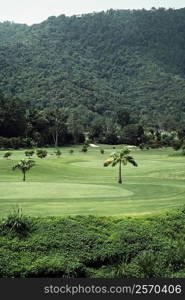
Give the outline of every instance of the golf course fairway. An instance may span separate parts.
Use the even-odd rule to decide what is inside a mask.
[[[4,151],[0,151],[0,215],[4,216],[17,205],[21,206],[24,213],[33,216],[51,216],[74,215],[104,215],[108,216],[141,215],[155,213],[159,213],[174,207],[179,207],[185,203],[185,178],[184,157],[175,155],[173,150],[169,148],[162,150],[133,150],[130,154],[134,157],[138,164],[137,168],[130,165],[123,166],[122,170],[123,178],[123,184],[117,184],[118,171],[118,167],[112,167],[104,168],[103,163],[113,151],[119,150],[122,146],[116,146],[116,150],[113,150],[111,146],[102,145],[105,151],[104,155],[100,153],[100,148],[89,148],[87,153],[80,152],[81,146],[71,147],[60,147],[62,153],[61,157],[57,158],[54,153],[54,149],[47,149],[48,153],[47,157],[43,159],[38,159],[35,154],[32,158],[37,164],[26,175],[26,182],[22,182],[22,174],[19,170],[13,171],[12,166],[20,160],[25,158],[24,150],[20,150],[11,151],[12,155],[10,159],[3,158]],[[70,155],[69,151],[73,147],[74,153]]]

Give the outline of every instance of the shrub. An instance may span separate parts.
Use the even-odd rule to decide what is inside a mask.
[[[23,215],[22,210],[20,207],[13,209],[13,211],[9,213],[7,217],[2,223],[2,228],[11,232],[14,232],[21,235],[27,235],[27,234],[30,229],[30,221],[27,217]]]
[[[103,154],[104,154],[105,150],[104,152],[104,149],[100,149],[100,153]]]
[[[34,155],[35,151],[33,150],[26,150],[25,152],[25,156],[30,157]]]
[[[86,145],[84,144],[81,151],[85,153],[89,150],[88,149]]]
[[[4,154],[4,158],[8,158],[7,159],[13,154],[11,152],[7,152]]]
[[[80,263],[78,259],[74,257],[66,259],[65,257],[60,254],[52,254],[48,255],[47,253],[47,255],[36,259],[30,266],[27,275],[27,277],[53,277],[68,278],[85,277],[85,271],[84,264]]]
[[[157,276],[156,272],[157,258],[157,254],[156,254],[152,251],[142,251],[138,257],[137,261],[141,274],[143,274],[144,278],[150,278],[155,277]]]
[[[0,148],[3,149],[7,149],[14,148],[12,149],[27,148],[32,148],[34,145],[33,139],[29,138],[14,137],[8,138],[4,137],[0,137]]]
[[[71,148],[69,151],[70,154],[73,154],[74,152],[73,148],[72,150]]]
[[[178,240],[172,243],[171,248],[170,247],[168,254],[168,259],[170,264],[174,271],[177,271],[182,269],[185,268],[185,242],[182,240]]]
[[[57,149],[55,152],[56,156],[59,158],[62,154],[63,153],[59,150],[61,149]]]
[[[25,145],[24,141],[19,137],[12,137],[10,140],[10,144],[11,148],[16,149],[23,148]]]
[[[47,151],[45,150],[39,149],[39,151],[38,149],[36,153],[38,157],[42,159],[46,157],[47,155]]]
[[[110,275],[111,275],[111,278],[139,278],[141,277],[141,273],[137,264],[133,263],[130,263],[128,264],[124,262],[118,264],[113,270]]]

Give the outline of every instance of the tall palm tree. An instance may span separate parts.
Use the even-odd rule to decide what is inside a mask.
[[[122,184],[122,164],[125,165],[127,165],[127,163],[131,163],[133,166],[137,167],[138,165],[132,156],[128,155],[130,154],[130,150],[129,149],[125,147],[121,151],[112,153],[110,157],[104,163],[104,167],[108,167],[109,165],[116,166],[118,163],[119,165],[119,172],[118,183]]]
[[[31,160],[26,160],[24,159],[22,160],[12,167],[13,170],[18,169],[21,171],[22,171],[23,175],[23,181],[27,180],[26,179],[26,172],[32,168],[35,164],[35,161]]]

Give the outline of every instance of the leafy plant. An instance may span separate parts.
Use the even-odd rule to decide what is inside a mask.
[[[33,160],[22,160],[16,164],[12,167],[13,170],[18,169],[23,173],[23,181],[27,180],[26,179],[26,172],[30,170],[34,165],[35,167],[35,161]]]
[[[25,152],[25,156],[29,157],[29,158],[33,156],[35,152],[34,150],[26,150]]]
[[[36,153],[38,157],[42,159],[46,157],[47,155],[47,151],[42,149],[38,149]]]
[[[81,151],[85,153],[89,150],[88,149],[86,145],[83,145],[82,150]]]
[[[15,208],[14,208],[12,212],[10,212],[6,218],[6,219],[3,220],[2,225],[3,229],[5,229],[11,232],[15,232],[19,234],[26,235],[30,229],[30,221],[27,217],[23,215],[22,209],[19,207]]]
[[[163,271],[163,265],[158,254],[153,251],[149,250],[150,251],[144,251],[139,254],[136,260],[141,274],[142,274],[142,277],[147,278],[159,277],[162,275]]]
[[[62,154],[63,153],[59,150],[61,149],[57,149],[55,152],[56,156],[59,158]]]
[[[4,158],[8,158],[7,159],[11,156],[12,156],[12,152],[8,152],[4,153]]]

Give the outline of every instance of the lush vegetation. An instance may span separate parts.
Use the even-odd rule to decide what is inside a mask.
[[[16,24],[8,22],[0,23],[0,97],[0,273],[0,277],[173,277],[185,277],[185,214],[184,203],[185,187],[184,183],[185,175],[184,165],[185,149],[185,58],[184,54],[185,40],[185,9],[174,10],[156,9],[147,10],[110,10],[105,12],[69,17],[64,16],[52,17],[40,24],[31,26]],[[118,166],[119,174],[116,168],[103,168],[109,166]],[[119,145],[133,145],[125,148]],[[18,204],[18,208],[11,209]]]
[[[119,278],[142,277],[146,278],[157,277],[185,277],[185,209],[177,211],[172,211],[165,215],[141,218],[120,218],[85,216],[67,217],[31,218],[15,213],[0,223],[0,277],[108,277]],[[15,223],[17,226],[12,227]]]
[[[184,126],[184,120],[185,108],[184,104],[185,84],[184,54],[185,38],[185,9],[174,10],[170,9],[162,9],[142,10],[110,10],[105,12],[69,17],[62,15],[58,17],[51,17],[41,24],[29,26],[7,22],[0,23],[0,88],[7,97],[19,97],[27,105],[41,110],[45,107],[62,107],[70,109],[69,120],[71,131],[75,130],[73,122],[79,131],[82,126],[87,127],[89,123],[104,124],[110,128],[113,120],[117,119],[119,125],[124,126],[131,122],[145,126],[156,126],[163,129],[175,129],[180,126]]]
[[[26,107],[21,99],[6,97],[0,93],[0,149],[11,149],[28,148],[48,146],[55,146],[57,151],[58,146],[69,144],[84,143],[82,151],[86,153],[89,143],[94,142],[109,144],[124,144],[140,146],[141,149],[147,148],[157,148],[171,146],[176,150],[184,146],[185,140],[185,130],[182,123],[174,130],[169,131],[162,129],[151,128],[147,125],[144,127],[139,124],[136,124],[134,120],[127,119],[125,124],[125,116],[129,117],[129,113],[120,108],[119,112],[114,113],[114,117],[109,116],[101,117],[97,117],[81,107],[72,110],[59,108],[47,108],[40,110]],[[36,154],[43,157],[48,154],[41,149]],[[30,152],[26,152],[28,157]]]

